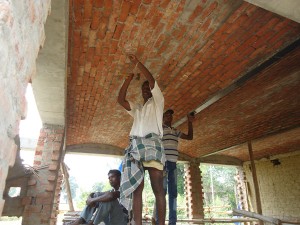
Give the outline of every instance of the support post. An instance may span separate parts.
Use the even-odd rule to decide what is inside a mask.
[[[67,170],[66,166],[64,162],[62,162],[61,165],[64,177],[64,181],[65,187],[67,194],[68,202],[69,206],[69,210],[73,212],[74,210],[74,208],[72,198],[70,186],[69,179],[69,174]]]
[[[253,180],[255,196],[256,200],[256,204],[257,212],[258,214],[262,214],[262,210],[260,196],[258,181],[256,171],[256,169],[253,157],[252,145],[251,141],[248,141],[248,148],[251,165],[251,168]],[[260,225],[263,225],[263,223],[264,222],[260,221]]]

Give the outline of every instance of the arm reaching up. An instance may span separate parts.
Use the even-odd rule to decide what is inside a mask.
[[[126,96],[129,85],[133,78],[133,74],[129,74],[131,75],[128,75],[123,84],[119,92],[118,99],[118,103],[122,106],[128,111],[130,111],[131,110],[129,102],[126,100]]]
[[[152,75],[148,69],[139,61],[135,55],[131,54],[128,56],[130,60],[135,66],[136,67],[138,68],[148,81],[151,89],[155,88],[154,87],[155,81]]]
[[[195,116],[190,114],[187,115],[188,119],[188,134],[181,133],[180,137],[181,139],[192,140],[193,138],[193,126],[192,122],[194,121]]]

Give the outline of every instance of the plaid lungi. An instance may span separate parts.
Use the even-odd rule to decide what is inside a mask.
[[[155,160],[162,163],[164,165],[166,160],[161,138],[158,134],[151,133],[143,137],[130,137],[130,144],[125,150],[125,155],[123,161],[123,163],[120,190],[120,202],[129,212],[132,208],[132,203],[133,193],[141,183],[144,177],[144,170],[141,162]]]

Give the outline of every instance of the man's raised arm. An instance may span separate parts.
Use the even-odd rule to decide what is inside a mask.
[[[154,88],[155,80],[149,70],[139,61],[135,55],[131,54],[129,56],[130,61],[134,64],[135,68],[138,68],[148,81],[151,89],[153,89]]]
[[[194,116],[194,115],[189,114],[187,115],[188,119],[188,134],[181,133],[180,138],[183,139],[189,140],[193,140],[193,126],[192,122],[193,122],[195,117]]]
[[[126,96],[128,88],[130,83],[133,78],[133,74],[129,74],[131,75],[128,75],[121,88],[119,92],[118,99],[118,103],[124,107],[127,111],[130,111],[131,110],[129,102],[126,100]]]

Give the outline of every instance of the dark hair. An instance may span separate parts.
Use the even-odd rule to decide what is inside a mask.
[[[120,177],[121,176],[121,172],[119,170],[115,169],[111,170],[109,170],[108,174],[114,174]]]

